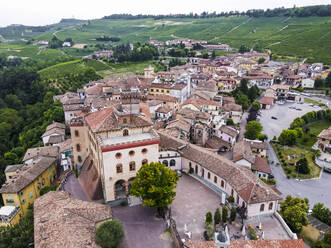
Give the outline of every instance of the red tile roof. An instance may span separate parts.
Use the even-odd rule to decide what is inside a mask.
[[[266,159],[264,158],[262,158],[258,156],[256,156],[255,159],[255,161],[253,165],[252,166],[252,170],[262,172],[267,174],[271,174],[271,170],[269,165]]]
[[[272,97],[264,97],[258,101],[262,104],[271,105],[273,105],[274,102],[274,98]]]

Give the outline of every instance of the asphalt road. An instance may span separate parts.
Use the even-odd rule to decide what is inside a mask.
[[[276,166],[276,163],[279,162],[270,144],[268,144],[268,153],[269,161],[275,161],[271,165],[271,169],[272,173],[275,177],[277,189],[281,191],[284,198],[288,195],[291,195],[295,197],[308,198],[310,203],[310,208],[312,208],[314,204],[321,202],[327,207],[331,210],[331,190],[330,192],[331,184],[331,174],[323,171],[321,179],[298,180],[292,179],[288,179],[283,171],[282,167],[280,165]]]

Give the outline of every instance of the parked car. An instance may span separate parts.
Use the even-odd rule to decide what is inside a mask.
[[[269,179],[274,179],[274,175],[273,174],[269,174]]]
[[[271,116],[271,119],[277,120],[278,118],[274,116]]]

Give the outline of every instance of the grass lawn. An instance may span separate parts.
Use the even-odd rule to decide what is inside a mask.
[[[328,129],[330,125],[331,127],[331,122],[330,122],[326,120],[320,120],[308,124],[303,127],[304,131],[307,128],[309,128],[309,132],[304,134],[302,137],[297,139],[297,143],[301,146],[305,147],[309,149],[317,142],[317,137],[319,134],[323,129]]]
[[[303,239],[308,242],[317,241],[321,234],[320,235],[320,231],[311,225],[306,225],[308,226],[304,226],[300,234],[299,233],[299,237]]]
[[[275,152],[286,175],[290,177],[290,178],[305,179],[314,178],[319,177],[321,169],[321,168],[314,163],[313,158],[314,153],[312,151],[296,146],[290,147],[273,144],[273,147]],[[308,161],[308,165],[310,169],[310,173],[308,174],[301,174],[296,172],[295,167],[295,163],[302,157],[300,156],[305,156]],[[281,155],[278,155],[280,151]],[[283,160],[284,162],[281,161]]]

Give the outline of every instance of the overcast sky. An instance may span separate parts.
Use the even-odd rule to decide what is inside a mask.
[[[201,13],[202,11],[217,12],[236,10],[241,11],[249,9],[253,9],[257,8],[262,9],[280,7],[287,7],[323,4],[330,4],[330,0],[238,0],[161,0],[77,0],[1,0],[0,11],[0,26],[6,26],[11,24],[42,25],[59,22],[61,18],[94,19],[103,17],[103,16],[115,13],[148,14],[190,13],[188,12]]]

